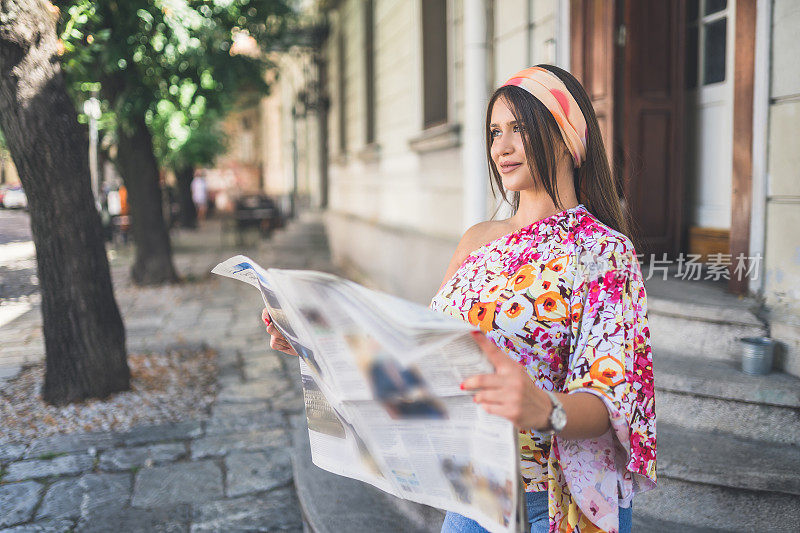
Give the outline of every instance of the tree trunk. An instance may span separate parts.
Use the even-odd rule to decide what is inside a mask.
[[[51,4],[38,0],[5,0],[0,3],[0,109],[0,125],[28,199],[42,301],[41,305],[46,353],[46,370],[42,394],[46,402],[62,404],[129,389],[130,374],[126,359],[124,326],[114,297],[99,217],[91,194],[87,135],[79,126],[74,106],[68,95],[56,51],[55,17],[45,7]]]
[[[151,134],[142,115],[130,118],[129,127],[118,126],[118,144],[117,165],[128,192],[132,232],[136,248],[134,265],[131,270],[131,277],[137,285],[154,285],[177,282],[178,278],[172,260],[170,237],[164,220],[157,162],[154,155]]]
[[[178,194],[180,209],[180,218],[181,226],[187,228],[197,228],[197,211],[192,197],[191,186],[195,170],[193,166],[177,168],[175,171],[178,187]]]

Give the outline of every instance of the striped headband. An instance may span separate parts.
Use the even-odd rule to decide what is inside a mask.
[[[511,85],[523,88],[544,104],[556,120],[563,139],[573,157],[576,169],[580,167],[586,158],[586,151],[588,130],[585,118],[576,101],[561,79],[542,67],[530,67],[517,73],[506,81],[503,86]]]

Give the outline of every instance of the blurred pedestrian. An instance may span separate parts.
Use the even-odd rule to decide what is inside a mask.
[[[205,218],[207,210],[208,202],[207,186],[204,177],[198,175],[192,180],[191,187],[192,198],[197,210],[197,216],[198,222],[202,222]]]
[[[129,206],[127,198],[127,188],[121,184],[118,190],[119,212],[118,222],[119,224],[119,230],[123,244],[127,244],[128,240],[128,233],[130,229],[130,223]]]
[[[101,224],[103,236],[105,242],[112,242],[113,238],[113,224],[112,216],[109,209],[109,199],[110,187],[104,183],[101,188],[99,200],[100,208],[99,212],[101,220]]]

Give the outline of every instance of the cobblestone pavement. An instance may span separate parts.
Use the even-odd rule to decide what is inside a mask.
[[[29,221],[29,215],[27,211],[18,209],[0,209],[0,245],[8,243],[30,241],[32,239]]]
[[[218,222],[209,221],[201,232],[180,232],[173,237],[176,266],[192,282],[160,288],[137,288],[130,285],[127,271],[133,249],[122,249],[111,262],[116,294],[126,324],[129,352],[158,349],[172,343],[205,343],[219,351],[218,397],[207,419],[136,428],[123,433],[106,432],[60,435],[0,447],[0,532],[52,531],[302,531],[301,515],[294,489],[289,451],[292,422],[304,412],[296,360],[269,349],[260,320],[261,300],[257,291],[245,284],[208,275],[211,266],[241,251],[267,266],[333,271],[320,225],[314,215],[307,215],[267,241],[248,246],[233,246],[222,236]],[[37,308],[0,327],[0,369],[10,376],[21,363],[41,359],[43,352]]]
[[[33,309],[39,304],[38,281],[34,256],[35,252],[30,231],[28,213],[21,210],[0,209],[0,329],[17,318]],[[23,353],[3,344],[3,350],[0,350],[0,380],[16,373],[20,364],[1,365],[3,359],[20,363],[26,362]],[[23,332],[15,332],[15,337],[23,337]]]

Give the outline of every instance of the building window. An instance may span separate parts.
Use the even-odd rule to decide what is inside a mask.
[[[447,122],[447,35],[446,0],[421,0],[422,8],[422,37],[424,109],[424,127],[426,128]]]
[[[339,150],[341,154],[345,154],[347,150],[346,105],[346,75],[345,46],[344,25],[340,24],[338,35],[338,55],[337,59],[338,81],[338,100],[337,104],[339,110],[338,114],[339,130]]]
[[[366,136],[365,141],[367,145],[375,142],[375,79],[374,56],[374,0],[366,0],[364,3],[364,35],[366,95]]]
[[[726,51],[728,13],[726,0],[689,0],[686,7],[687,25],[686,89],[696,89],[698,82],[702,85],[724,82],[726,77]]]

